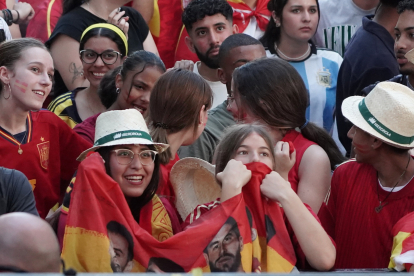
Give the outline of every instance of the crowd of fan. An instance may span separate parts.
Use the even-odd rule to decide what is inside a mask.
[[[414,163],[410,152],[414,144],[414,0],[134,0],[32,0],[28,3],[0,0],[0,172],[0,271],[58,272],[62,270],[61,259],[76,270],[88,255],[78,252],[76,262],[69,253],[70,230],[76,218],[85,215],[80,208],[82,186],[109,188],[114,182],[122,196],[115,205],[126,205],[137,227],[155,226],[145,213],[159,203],[165,211],[171,235],[180,235],[206,221],[217,206],[229,206],[251,183],[258,168],[250,163],[262,163],[266,168],[260,187],[261,196],[273,204],[286,220],[282,230],[289,234],[287,250],[293,246],[296,261],[293,265],[300,270],[381,269],[414,271],[414,244],[411,235],[414,231]],[[110,266],[99,266],[87,272],[134,272],[133,237],[121,223],[111,220],[107,225]],[[210,171],[218,186],[209,186],[195,176],[186,187],[179,175],[190,174],[185,160],[214,166]],[[204,253],[209,271],[243,271],[241,261],[228,256],[214,263],[209,242]],[[146,271],[185,272],[181,266],[171,261],[164,263],[153,257],[145,267]],[[118,249],[115,235],[129,242],[127,254]],[[260,271],[254,260],[251,271]]]

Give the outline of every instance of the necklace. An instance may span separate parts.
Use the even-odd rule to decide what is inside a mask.
[[[294,61],[298,61],[302,60],[310,54],[311,50],[311,46],[312,45],[308,44],[308,48],[307,50],[302,56],[294,58],[286,55],[278,48],[276,42],[275,45],[275,49],[278,54],[282,59]]]
[[[20,143],[24,143],[23,142],[26,137],[27,133],[27,131],[26,131],[24,136],[22,140],[21,141],[18,146],[19,146],[18,152],[20,155],[24,152],[23,151],[20,146],[22,144]]]
[[[409,154],[409,158],[406,166],[404,170],[400,176],[399,177],[396,183],[391,190],[384,199],[382,202],[379,197],[378,184],[377,187],[377,196],[379,203],[380,204],[376,207],[375,208],[376,213],[379,213],[382,209],[382,208],[388,204],[388,202],[384,202],[384,204],[381,203],[386,200],[392,193],[395,188],[399,183],[406,172],[408,167],[411,160],[411,156]],[[378,172],[377,173],[377,177],[379,181],[379,179]]]

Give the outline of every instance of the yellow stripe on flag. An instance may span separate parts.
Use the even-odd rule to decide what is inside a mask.
[[[411,235],[411,233],[403,232],[399,232],[395,237],[394,235],[392,252],[391,256],[390,261],[388,268],[394,268],[396,265],[394,261],[394,258],[400,255],[401,255],[402,251],[403,241]]]

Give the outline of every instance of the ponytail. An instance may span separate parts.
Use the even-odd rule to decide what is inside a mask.
[[[167,134],[167,129],[166,129],[161,126],[157,126],[151,125],[150,128],[150,132],[153,139],[155,142],[160,143],[168,144]],[[158,154],[161,164],[165,164],[164,165],[169,163],[171,159],[173,159],[172,153],[170,148],[167,148],[166,150],[161,153]]]
[[[151,93],[149,108],[150,133],[155,142],[169,144],[167,138],[169,134],[177,133],[183,130],[192,129],[195,137],[198,129],[200,113],[203,107],[206,111],[210,108],[212,100],[212,91],[208,83],[199,75],[189,71],[180,69],[173,69],[162,75],[155,84]],[[167,165],[174,156],[169,148],[160,155],[161,163]]]
[[[319,127],[313,123],[309,122],[301,131],[302,135],[307,139],[319,145],[327,154],[330,161],[331,166],[331,170],[334,170],[337,165],[347,160],[342,154],[338,148],[335,142],[332,138],[326,131],[326,130]]]

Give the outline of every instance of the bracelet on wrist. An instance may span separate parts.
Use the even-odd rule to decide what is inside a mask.
[[[7,14],[7,20],[5,17],[5,20],[8,26],[11,26],[13,23],[13,17],[11,11],[8,9],[6,9],[2,11],[6,11],[3,13]]]
[[[19,14],[18,10],[14,10],[17,14],[17,19],[12,21],[13,23],[17,24],[20,18],[20,14]]]

